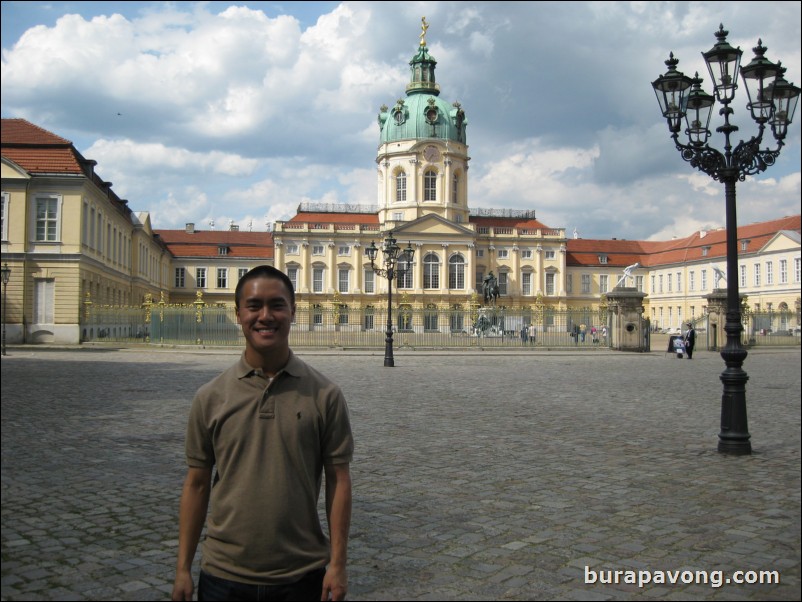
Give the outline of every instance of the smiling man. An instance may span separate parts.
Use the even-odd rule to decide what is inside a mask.
[[[237,284],[235,296],[236,314],[247,344],[239,362],[199,389],[191,405],[186,440],[187,473],[180,504],[178,563],[172,600],[191,600],[194,588],[191,567],[204,524],[206,528],[198,590],[198,600],[343,600],[347,592],[346,562],[351,512],[351,485],[349,465],[353,454],[353,441],[347,405],[339,387],[293,354],[289,346],[289,334],[295,311],[294,289],[287,275],[270,266],[259,266],[246,273]],[[324,475],[329,538],[324,534],[316,509]]]

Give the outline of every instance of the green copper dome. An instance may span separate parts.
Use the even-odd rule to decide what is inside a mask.
[[[435,80],[435,72],[436,60],[430,55],[426,46],[425,35],[428,24],[422,19],[423,30],[418,51],[409,63],[411,68],[411,80],[406,89],[406,99],[399,99],[391,109],[382,105],[378,118],[381,144],[402,140],[429,138],[455,141],[467,145],[465,131],[467,124],[464,112],[457,102],[450,104],[439,98],[440,89]]]

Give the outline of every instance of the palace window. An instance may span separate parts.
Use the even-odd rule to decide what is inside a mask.
[[[423,289],[439,289],[440,287],[439,277],[440,273],[440,264],[439,259],[435,253],[429,253],[424,257],[423,264],[424,271],[423,274]]]
[[[462,306],[460,304],[456,304],[452,306],[450,314],[450,328],[452,332],[459,332],[463,331],[464,327],[464,315]]]
[[[7,218],[9,209],[10,194],[6,192],[2,192],[2,203],[0,206],[0,229],[2,233],[2,241],[8,241],[8,222]],[[84,222],[83,227],[83,240],[86,241],[88,237],[87,234],[87,227],[88,214],[87,203],[84,201],[84,207],[83,218]]]
[[[340,268],[338,271],[338,289],[340,293],[348,293],[349,291],[350,270],[346,268]]]
[[[506,296],[508,293],[508,272],[500,272],[498,275],[499,294]]]
[[[435,304],[428,304],[424,312],[424,331],[438,331],[438,313]]]
[[[412,263],[407,261],[398,261],[397,266],[397,289],[412,289]]]
[[[455,254],[449,258],[449,289],[454,289],[461,290],[465,288],[465,262],[464,257],[460,254]]]
[[[58,227],[60,199],[56,197],[38,197],[36,200],[36,242],[53,242],[58,240]],[[102,247],[97,248],[102,249]]]
[[[364,274],[364,293],[375,293],[375,272],[371,269],[365,269]]]
[[[312,274],[313,278],[313,293],[323,293],[324,268],[320,267],[315,267]]]
[[[546,292],[545,290],[547,296],[551,296],[555,295],[555,278],[556,274],[552,272],[549,272],[545,274],[546,280]]]
[[[291,282],[294,290],[297,290],[298,286],[298,267],[287,267],[286,271],[287,275]],[[239,277],[242,278],[242,275]]]
[[[405,202],[407,198],[407,194],[406,175],[402,170],[396,176],[396,202]]]
[[[206,288],[206,272],[207,268],[203,267],[197,267],[196,270],[196,288]]]
[[[437,173],[433,170],[427,170],[424,175],[424,201],[437,201],[436,191]]]
[[[217,268],[217,288],[222,289],[227,288],[227,268]]]
[[[185,288],[185,268],[180,267],[175,269],[175,288]]]
[[[522,272],[521,276],[522,288],[522,295],[526,296],[530,296],[532,293],[532,272]]]

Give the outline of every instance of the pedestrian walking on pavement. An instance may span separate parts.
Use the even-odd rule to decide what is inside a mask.
[[[696,334],[692,323],[688,323],[687,326],[688,328],[684,335],[683,340],[684,345],[686,354],[688,359],[692,359],[693,350],[695,345]]]
[[[344,600],[347,592],[346,566],[352,499],[350,468],[354,446],[346,402],[339,386],[295,356],[289,346],[289,334],[296,307],[293,286],[287,275],[271,266],[259,266],[243,275],[235,291],[236,316],[245,338],[245,350],[237,363],[198,390],[190,408],[185,448],[188,467],[180,504],[178,560],[172,600],[191,600],[194,588],[191,567],[205,522],[206,526],[198,588],[198,600],[256,600],[262,593],[275,600]],[[329,538],[324,534],[317,509],[323,475]]]

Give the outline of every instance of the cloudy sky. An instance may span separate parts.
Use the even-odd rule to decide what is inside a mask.
[[[751,60],[758,37],[768,49],[766,57],[787,67],[786,79],[800,86],[800,2],[244,2],[2,2],[2,117],[24,118],[72,141],[83,156],[98,161],[97,171],[135,211],[149,211],[155,228],[183,228],[188,221],[201,228],[227,228],[231,220],[245,230],[264,231],[268,222],[292,217],[300,202],[376,204],[377,115],[381,104],[393,105],[404,93],[424,14],[430,26],[426,37],[444,100],[459,101],[466,112],[470,156],[469,205],[473,208],[534,209],[542,222],[589,238],[666,239],[725,224],[723,186],[684,162],[673,145],[651,87],[672,50],[683,73],[704,75],[706,92],[713,93],[701,53],[712,48],[720,22],[730,31],[728,42],[744,49],[743,65]],[[776,166],[737,185],[739,225],[800,213],[800,119],[799,111]],[[742,87],[737,93],[732,121],[740,127],[733,143],[756,134]],[[724,142],[716,135],[712,144],[720,149]],[[713,128],[722,122],[714,112]]]

